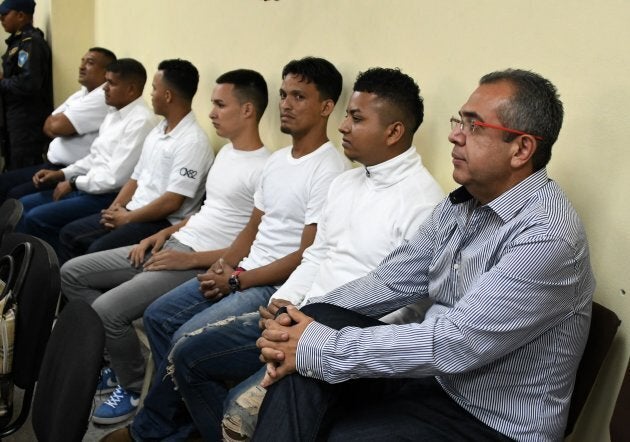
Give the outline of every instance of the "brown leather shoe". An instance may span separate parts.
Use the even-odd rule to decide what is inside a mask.
[[[125,427],[115,430],[109,433],[102,438],[99,442],[133,442],[130,432],[129,426],[125,426]]]

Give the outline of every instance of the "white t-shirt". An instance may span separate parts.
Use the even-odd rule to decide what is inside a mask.
[[[328,192],[328,197],[313,245],[304,252],[302,262],[272,298],[289,300],[295,305],[301,306],[311,297],[320,296],[352,280],[365,275],[372,270],[396,247],[410,238],[444,195],[439,185],[423,165],[414,146],[392,159],[374,166],[356,168],[342,174],[333,181]]]
[[[206,197],[204,203],[199,212],[192,216],[184,227],[172,235],[175,239],[196,251],[216,250],[228,247],[249,221],[254,205],[254,194],[257,188],[265,164],[271,153],[265,146],[254,151],[236,150],[230,142],[219,151],[207,177],[206,184]]]
[[[143,143],[145,138],[157,123],[156,117],[148,107],[143,98],[140,97],[120,110],[111,107],[100,128],[98,136],[92,144],[88,155],[62,170],[66,179],[79,175],[76,181],[77,188],[88,193],[98,194],[118,191],[128,181],[141,153]]]
[[[208,138],[197,122],[194,115],[191,111],[177,125],[171,132],[165,134],[167,123],[165,119],[149,133],[144,142],[140,158],[132,174],[131,178],[137,181],[137,188],[131,200],[125,207],[129,210],[135,210],[145,206],[169,191],[186,197],[180,209],[168,216],[168,221],[172,224],[176,223],[195,212],[198,208],[204,193],[207,173],[214,158],[214,153],[210,145]]]
[[[273,153],[266,164],[255,198],[255,207],[264,212],[255,240],[252,245],[248,256],[238,266],[251,270],[268,264],[297,250],[300,245],[302,233],[305,225],[319,223],[322,210],[331,181],[347,168],[348,164],[343,157],[331,143],[327,142],[312,153],[297,159],[292,157],[291,146],[279,150]]]
[[[69,165],[87,155],[93,142],[98,135],[98,130],[110,108],[105,102],[103,84],[89,92],[83,87],[68,98],[65,102],[52,112],[52,115],[63,113],[74,127],[76,134],[68,136],[55,137],[49,144],[47,155],[48,161],[53,164]]]

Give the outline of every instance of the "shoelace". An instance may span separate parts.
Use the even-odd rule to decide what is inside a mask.
[[[117,382],[116,381],[113,375],[112,377],[113,372],[112,372],[111,368],[106,368],[102,369],[99,381],[99,385],[102,386],[107,387],[109,384],[110,386],[109,381],[111,380],[115,382]]]
[[[118,405],[126,395],[126,392],[119,386],[118,386],[104,403],[109,406],[115,409]]]

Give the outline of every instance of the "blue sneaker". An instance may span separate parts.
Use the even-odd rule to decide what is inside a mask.
[[[139,403],[139,395],[125,391],[121,386],[117,386],[117,387],[106,401],[101,404],[95,411],[92,417],[94,423],[107,425],[121,422],[132,416],[135,413]]]
[[[100,378],[96,389],[96,393],[99,394],[111,393],[118,385],[118,381],[114,372],[111,368],[107,367],[103,367],[101,371]]]

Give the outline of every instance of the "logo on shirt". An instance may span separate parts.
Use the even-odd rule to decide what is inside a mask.
[[[190,169],[183,167],[182,167],[179,172],[181,176],[185,176],[192,179],[195,179],[198,172],[195,170]]]
[[[21,69],[26,62],[27,62],[29,55],[25,50],[20,50],[18,54],[18,65]]]

